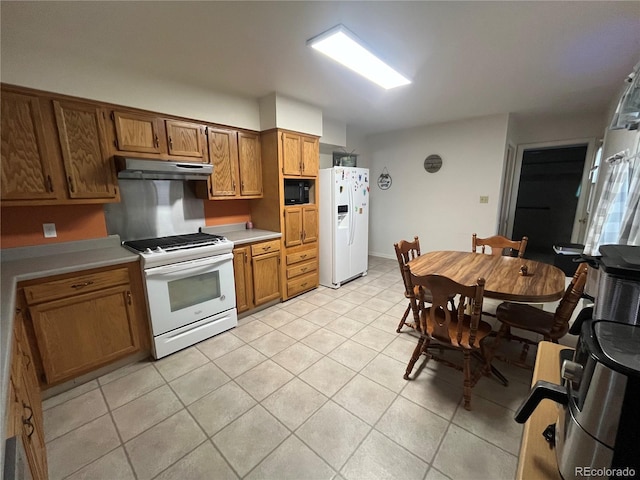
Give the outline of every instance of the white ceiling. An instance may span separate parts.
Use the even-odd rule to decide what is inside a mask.
[[[361,133],[374,133],[464,118],[508,112],[524,115],[604,112],[621,87],[623,79],[640,59],[640,2],[329,2],[240,2],[143,2],[19,2],[1,1],[1,48],[5,49],[49,52],[53,58],[58,55],[144,72],[217,91],[256,99],[274,92],[321,107],[324,116],[344,122]],[[306,40],[340,23],[351,29],[394,67],[414,81],[411,85],[386,92],[305,46]]]

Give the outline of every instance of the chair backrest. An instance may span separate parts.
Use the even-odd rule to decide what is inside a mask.
[[[478,348],[476,341],[476,334],[481,315],[485,280],[481,277],[475,285],[463,285],[447,277],[439,275],[413,275],[408,266],[405,266],[405,276],[409,283],[410,291],[414,292],[414,287],[418,287],[418,298],[414,299],[417,303],[420,313],[420,326],[422,331],[439,340],[448,342],[457,347],[472,348]],[[425,298],[430,291],[431,301],[431,306],[426,309]],[[470,323],[465,322],[465,314],[469,311]],[[462,335],[466,329],[470,332],[468,336]]]
[[[488,253],[484,251],[487,246],[491,248],[490,255],[503,255],[505,247],[518,252],[518,258],[522,258],[525,252],[528,239],[526,235],[519,241],[515,241],[511,240],[506,237],[499,235],[492,236],[487,238],[480,238],[474,233],[472,236],[472,252],[477,252],[477,248],[481,246],[481,253]]]
[[[577,268],[575,273],[556,309],[554,316],[554,320],[550,336],[554,339],[560,338],[566,334],[569,329],[569,321],[578,302],[582,295],[586,281],[588,267],[588,263],[580,263]]]
[[[419,256],[420,256],[420,245],[418,236],[415,236],[412,242],[404,240],[400,241],[394,245],[395,250],[401,274],[404,281],[406,294],[409,294],[409,289],[405,275],[405,265],[411,260]]]

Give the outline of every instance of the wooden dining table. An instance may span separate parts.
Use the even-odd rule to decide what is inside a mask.
[[[516,302],[541,303],[555,301],[561,298],[565,289],[565,273],[555,266],[528,259],[468,252],[454,251],[432,251],[421,255],[408,262],[409,269],[415,275],[425,275],[436,274],[445,276],[459,283],[466,285],[475,284],[480,277],[485,279],[484,297]],[[526,275],[521,274],[522,266],[526,267]]]

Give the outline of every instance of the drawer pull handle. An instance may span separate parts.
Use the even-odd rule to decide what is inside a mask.
[[[303,272],[307,271],[308,267],[303,267],[305,268],[301,268],[302,273]]]
[[[307,286],[307,282],[305,282],[301,284],[301,287],[303,287]]]
[[[304,255],[299,255],[301,256],[299,257],[303,259],[306,258],[307,254],[302,254]]]
[[[83,288],[87,286],[91,285],[95,282],[91,281],[87,281],[82,283],[72,285],[71,288],[78,289]]]
[[[270,246],[266,246],[261,248],[265,251],[266,251],[270,249],[272,247]]]

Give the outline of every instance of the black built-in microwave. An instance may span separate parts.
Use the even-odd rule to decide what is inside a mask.
[[[284,191],[285,205],[292,205],[309,203],[309,195],[311,182],[307,180],[284,179]]]

